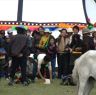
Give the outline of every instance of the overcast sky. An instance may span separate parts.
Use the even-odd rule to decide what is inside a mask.
[[[86,5],[87,9],[86,7],[88,16],[93,24],[94,23],[96,22],[96,4],[94,0],[86,0]]]
[[[26,21],[41,22],[86,22],[85,20],[83,8],[82,4],[82,0],[24,0],[24,5],[23,16],[23,20]]]

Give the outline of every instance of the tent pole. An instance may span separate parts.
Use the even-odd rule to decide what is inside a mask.
[[[23,10],[22,12],[23,8],[23,0],[18,0],[18,10],[17,17],[17,21],[20,22],[22,21],[22,14]]]
[[[86,23],[89,23],[88,18],[87,12],[86,9],[86,0],[82,0],[84,13],[85,15]]]

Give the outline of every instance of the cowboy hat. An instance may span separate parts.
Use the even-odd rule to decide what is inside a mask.
[[[88,34],[92,32],[88,29],[88,28],[84,28],[82,31],[83,34]]]

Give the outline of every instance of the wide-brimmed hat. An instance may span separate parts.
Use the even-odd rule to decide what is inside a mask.
[[[18,26],[14,29],[19,30],[27,31],[27,29],[24,29],[26,28],[22,25],[20,25]]]
[[[44,32],[47,33],[51,34],[52,33],[47,27]]]
[[[64,30],[67,32],[67,29],[63,28],[58,31],[61,32]]]
[[[96,32],[96,28],[95,27],[90,30],[92,32]]]
[[[82,34],[90,34],[91,32],[88,28],[84,28],[82,31]]]
[[[68,28],[67,31],[69,33],[73,33],[73,32],[72,28]]]
[[[17,33],[23,33],[27,32],[27,28],[26,30],[25,27],[22,25],[20,25],[14,28],[17,30]]]

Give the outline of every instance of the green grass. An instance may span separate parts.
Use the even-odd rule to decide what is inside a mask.
[[[48,85],[42,84],[44,83],[40,80],[37,80],[36,83],[33,83],[28,86],[25,87],[20,84],[14,84],[16,85],[9,87],[11,86],[6,85],[8,84],[8,81],[4,79],[3,78],[0,82],[0,95],[77,95],[75,94],[76,92],[76,87],[74,86],[61,86],[60,84],[60,80],[55,79],[52,84]],[[91,95],[96,95],[96,85],[95,88],[92,90]]]

